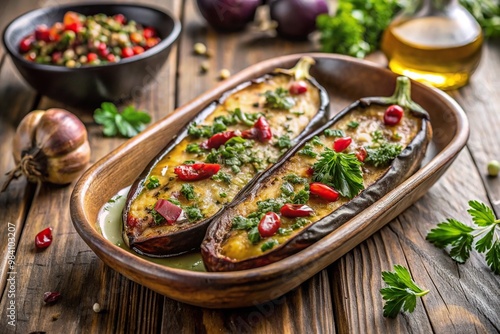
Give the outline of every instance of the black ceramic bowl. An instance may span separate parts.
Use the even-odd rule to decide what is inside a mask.
[[[96,4],[87,4],[68,5],[37,9],[24,14],[12,21],[6,28],[3,35],[3,42],[15,65],[21,74],[30,85],[42,94],[57,100],[73,105],[96,105],[103,101],[118,101],[136,95],[153,79],[167,59],[172,46],[180,34],[181,28],[180,22],[170,14],[160,9],[139,5],[117,4]],[[161,40],[159,44],[139,55],[124,59],[116,63],[94,66],[85,66],[78,68],[68,68],[63,66],[39,64],[25,60],[18,51],[18,46],[22,38],[33,32],[37,25],[44,24],[50,26],[56,22],[62,22],[64,14],[68,11],[73,11],[86,15],[101,13],[108,15],[120,14],[139,23],[156,28]]]

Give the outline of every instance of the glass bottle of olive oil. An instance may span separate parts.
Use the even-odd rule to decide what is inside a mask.
[[[471,75],[477,67],[480,61],[483,38],[480,26],[468,11],[459,4],[457,0],[415,0],[412,5],[394,19],[384,33],[382,40],[382,49],[389,61],[389,68],[394,72],[441,89],[455,89],[467,84]]]

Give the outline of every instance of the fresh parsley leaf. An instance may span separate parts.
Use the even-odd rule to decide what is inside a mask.
[[[157,177],[153,175],[148,178],[148,182],[146,184],[146,188],[150,190],[154,189],[160,186],[160,182],[158,178],[159,177]]]
[[[352,198],[358,194],[364,188],[362,172],[360,167],[362,163],[356,158],[355,154],[349,153],[338,153],[331,149],[325,148],[317,162],[313,166],[314,173],[313,176],[313,181],[322,183],[331,186],[343,196],[348,198]]]
[[[401,153],[402,149],[402,145],[392,143],[384,142],[379,146],[374,148],[366,147],[367,155],[365,162],[373,165],[376,167],[386,167]]]
[[[272,109],[281,109],[288,110],[292,108],[295,104],[294,99],[289,95],[289,91],[279,86],[274,92],[269,90],[264,93],[266,100],[265,106]]]
[[[424,290],[418,286],[416,284],[412,279],[410,274],[406,268],[400,265],[395,265],[394,268],[395,272],[382,271],[382,280],[389,286],[381,289],[380,292],[383,298],[386,302],[384,306],[384,310],[383,315],[386,317],[395,318],[402,308],[404,311],[413,312],[416,306],[417,297],[421,297],[427,294],[430,290]]]
[[[293,229],[291,228],[279,228],[277,232],[277,234],[283,236],[287,236],[293,233]]]
[[[162,224],[167,220],[162,216],[154,209],[152,209],[151,212],[152,217],[155,225],[160,225]]]
[[[222,198],[226,198],[227,197],[227,193],[223,192],[219,193],[219,196]]]
[[[109,102],[102,102],[101,108],[97,108],[94,112],[94,118],[95,122],[103,126],[103,134],[106,136],[115,136],[118,134],[129,138],[134,136],[146,128],[146,124],[151,123],[151,117],[145,112],[137,110],[135,107],[131,106],[125,107],[121,113],[120,113],[115,105]]]
[[[308,190],[302,189],[296,193],[292,200],[293,205],[294,204],[305,204],[308,202],[310,193],[309,192]]]
[[[324,146],[324,144],[323,144],[318,136],[314,136],[311,141],[311,143],[315,146]]]
[[[450,255],[454,260],[460,263],[464,263],[469,257],[473,244],[475,249],[481,253],[485,253],[487,263],[495,274],[500,274],[500,239],[497,232],[500,232],[500,220],[495,217],[492,209],[481,202],[477,201],[469,201],[469,207],[468,211],[473,221],[477,227],[472,227],[464,224],[454,219],[449,219],[445,222],[439,224],[427,234],[427,239],[438,247],[443,248],[449,245],[451,246]]]
[[[201,153],[202,151],[202,150],[199,144],[195,143],[191,143],[187,145],[186,150],[187,153]]]
[[[340,137],[345,137],[345,133],[343,130],[337,129],[327,129],[323,132],[326,137],[337,137],[342,138]]]
[[[175,198],[172,198],[172,197],[167,200],[173,204],[178,205],[176,206],[181,206],[181,205],[180,201]]]
[[[379,130],[376,130],[372,132],[371,135],[373,143],[379,143],[383,141],[384,141],[384,139],[383,132]]]
[[[255,227],[259,224],[259,219],[253,218],[246,218],[242,216],[238,215],[240,216],[235,216],[232,220],[232,228],[235,229],[243,230],[247,230],[251,229]]]
[[[187,200],[194,200],[196,197],[193,186],[190,184],[185,183],[183,184],[182,184],[180,192],[183,196],[184,195]]]
[[[248,239],[254,244],[258,243],[261,239],[259,231],[257,226],[254,226],[248,233]]]
[[[286,182],[283,182],[280,188],[281,191],[283,195],[288,196],[290,196],[294,194],[294,188],[292,184],[288,182],[284,181]]]
[[[300,229],[302,227],[308,225],[310,221],[308,219],[304,218],[297,218],[295,223],[291,225],[291,228],[294,230]]]
[[[271,239],[263,243],[261,247],[261,251],[264,252],[273,248],[278,245],[279,245],[279,243],[278,241],[274,239]]]

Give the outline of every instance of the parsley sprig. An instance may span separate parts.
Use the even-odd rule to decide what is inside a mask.
[[[269,90],[264,93],[266,99],[265,106],[272,109],[281,109],[288,110],[292,108],[295,104],[294,99],[289,95],[289,91],[279,86],[274,92]]]
[[[495,274],[500,275],[500,219],[496,218],[491,208],[479,201],[469,201],[469,209],[467,210],[476,226],[472,227],[450,218],[445,222],[439,224],[427,234],[427,239],[435,245],[440,248],[451,246],[449,254],[451,258],[460,263],[464,263],[470,257],[470,253],[473,247],[480,253],[485,253],[486,262]]]
[[[339,192],[342,196],[352,198],[358,194],[364,188],[362,172],[360,167],[362,163],[356,158],[355,154],[349,153],[338,153],[331,149],[325,148],[317,162],[313,166],[314,173],[313,176],[313,180],[331,186]]]
[[[152,121],[150,115],[143,111],[138,110],[133,106],[125,107],[122,112],[119,112],[117,108],[113,103],[107,102],[102,102],[101,108],[95,109],[93,117],[95,122],[103,126],[103,133],[105,136],[112,137],[119,134],[125,137],[130,138],[136,135],[140,132],[145,129],[146,125]]]
[[[417,297],[421,297],[427,294],[430,290],[424,290],[416,285],[407,269],[400,265],[395,265],[394,268],[395,272],[390,272],[386,271],[382,272],[382,280],[389,286],[379,290],[385,302],[383,315],[386,317],[395,318],[402,308],[404,311],[413,312],[416,306]]]

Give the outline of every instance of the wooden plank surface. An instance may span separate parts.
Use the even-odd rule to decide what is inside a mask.
[[[499,94],[500,46],[492,43],[487,46],[482,63],[470,86],[452,94],[462,104],[471,119],[471,138],[467,149],[438,183],[422,199],[391,223],[331,266],[281,298],[254,307],[232,310],[210,310],[186,305],[161,296],[123,277],[104,265],[77,235],[70,221],[68,202],[72,187],[43,186],[35,194],[35,187],[26,187],[26,181],[17,181],[7,192],[0,195],[0,209],[5,221],[15,224],[17,240],[16,269],[20,274],[16,280],[17,325],[14,332],[6,323],[4,314],[0,320],[0,333],[9,332],[27,333],[37,331],[52,333],[219,333],[240,332],[279,333],[454,332],[499,332],[500,278],[491,273],[482,256],[475,253],[465,265],[457,265],[442,251],[424,240],[428,230],[447,217],[453,217],[469,223],[465,209],[469,199],[479,199],[493,205],[498,216],[500,209],[500,180],[485,177],[486,162],[498,157],[500,116],[496,109],[500,102]],[[133,104],[150,112],[155,120],[167,115],[176,107],[184,104],[217,84],[219,69],[226,68],[234,73],[261,60],[285,54],[316,50],[313,42],[288,42],[270,34],[249,30],[242,33],[220,34],[207,27],[195,7],[195,0],[173,1],[143,1],[168,9],[183,20],[182,36],[156,81],[133,99]],[[9,112],[0,113],[0,174],[13,166],[10,150],[10,143],[15,128],[24,114],[35,107],[46,108],[62,105],[46,98],[38,100],[35,93],[19,78],[10,60],[0,62],[0,108]],[[418,303],[415,313],[400,315],[393,320],[382,317],[383,303],[378,290],[382,287],[380,271],[392,269],[393,264],[402,264],[409,268],[417,283],[432,291]],[[102,138],[100,127],[92,121],[91,111],[68,108],[82,119],[88,129],[92,150],[92,164],[121,143],[123,139]],[[54,5],[53,1],[8,0],[0,14],[1,24],[27,10],[42,5]],[[35,233],[48,226],[53,226],[55,243],[44,252],[35,252],[33,242]],[[6,310],[8,301],[5,294],[8,246],[4,243],[1,249],[0,275],[2,296],[0,309]],[[60,302],[52,306],[43,305],[42,294],[53,289],[64,294]],[[194,55],[192,49],[195,42],[205,42],[213,56],[209,58]],[[203,59],[209,62],[209,71],[204,75],[198,71]],[[96,301],[104,310],[98,315],[91,310]],[[7,240],[8,228],[0,230],[0,240]]]

